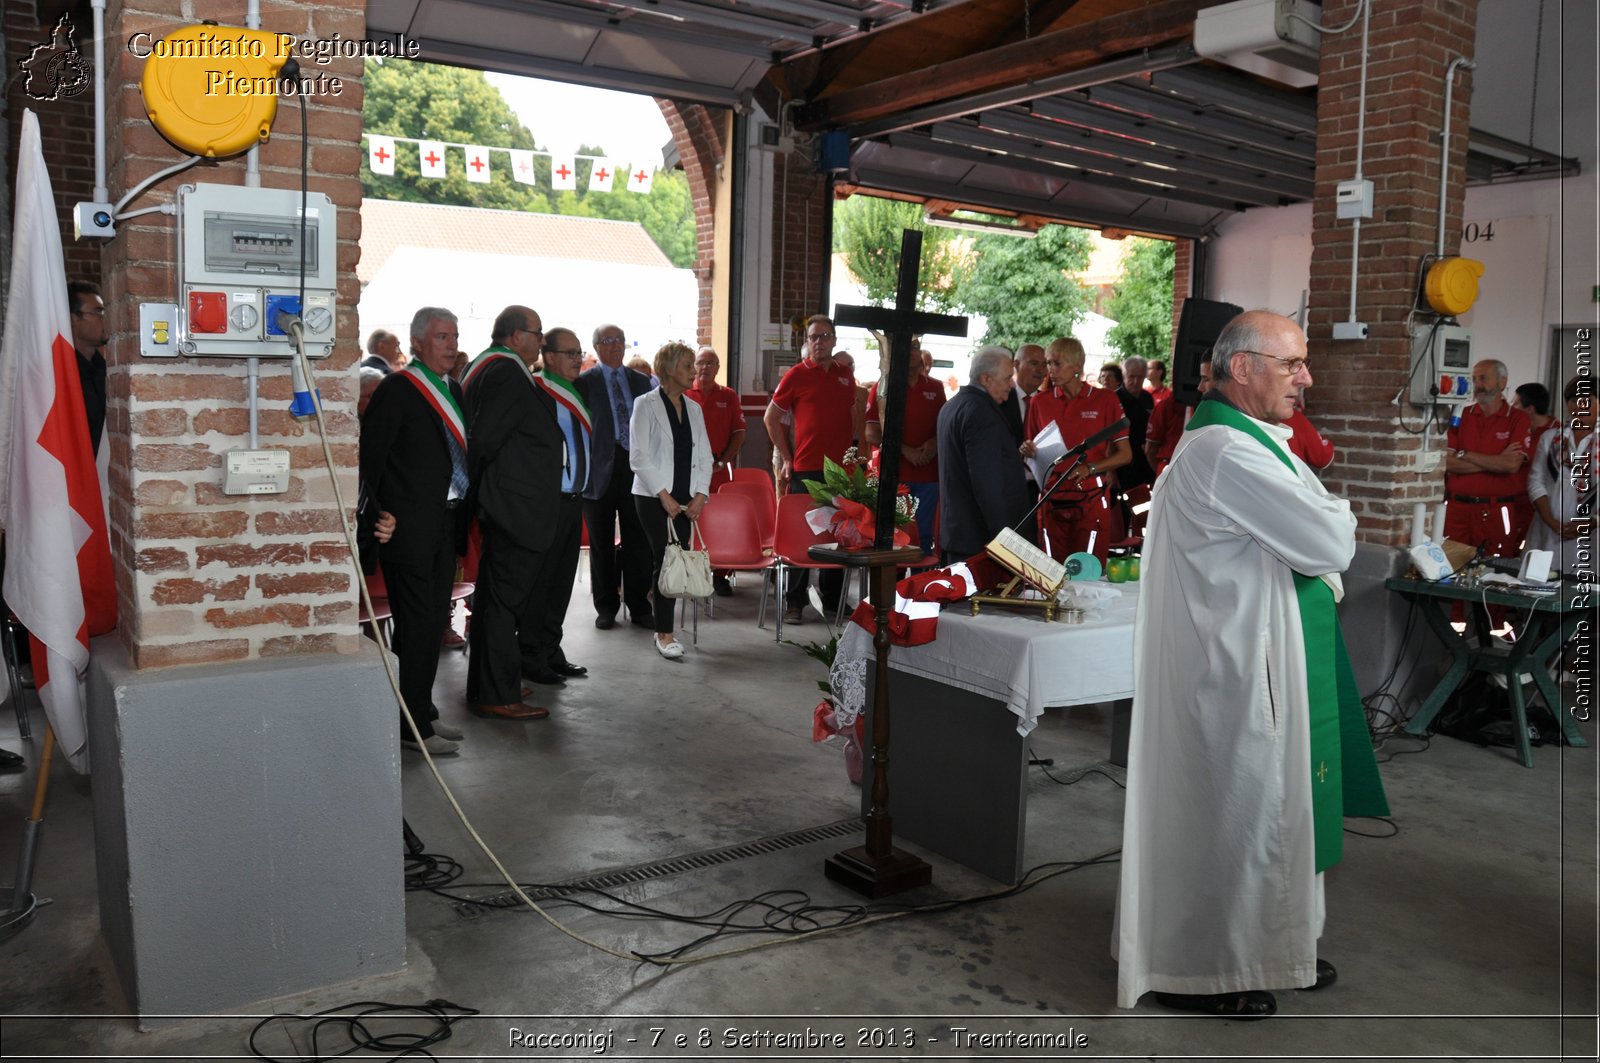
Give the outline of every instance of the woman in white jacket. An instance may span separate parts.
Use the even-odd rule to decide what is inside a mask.
[[[630,461],[634,474],[632,494],[653,554],[652,582],[657,651],[663,658],[674,660],[683,657],[683,646],[672,636],[676,600],[661,593],[659,580],[667,537],[667,520],[673,520],[680,543],[689,544],[692,522],[696,521],[708,498],[714,458],[699,405],[684,395],[694,382],[694,350],[683,343],[668,343],[656,353],[654,367],[660,386],[634,403],[630,424]]]

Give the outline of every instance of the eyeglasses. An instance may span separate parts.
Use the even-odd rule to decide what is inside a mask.
[[[1309,358],[1286,358],[1253,351],[1242,351],[1237,353],[1243,353],[1273,361],[1282,366],[1287,376],[1293,376],[1309,368]]]
[[[603,337],[595,341],[599,345],[621,344],[625,343],[625,338],[621,336]]]
[[[816,333],[810,334],[806,337],[808,342],[831,341],[835,339],[835,334],[831,332],[825,332],[823,333]]]

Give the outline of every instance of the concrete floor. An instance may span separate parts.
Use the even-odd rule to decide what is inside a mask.
[[[1118,869],[1112,861],[1059,874],[1024,892],[667,970],[614,958],[564,935],[526,909],[467,915],[432,893],[408,894],[408,970],[261,1006],[253,1016],[198,1018],[142,1033],[130,1018],[99,932],[88,781],[56,767],[34,889],[52,901],[20,935],[0,946],[0,1054],[8,1058],[248,1058],[247,1032],[268,1011],[310,1012],[364,999],[414,1003],[438,997],[481,1010],[432,1051],[441,1058],[1019,1058],[1338,1058],[1594,1058],[1596,1046],[1596,749],[1536,748],[1534,770],[1522,769],[1508,752],[1442,739],[1391,742],[1383,770],[1398,834],[1348,838],[1344,862],[1328,875],[1329,922],[1321,953],[1340,967],[1339,984],[1321,993],[1279,992],[1279,1017],[1259,1024],[1189,1018],[1148,1003],[1129,1013],[1114,1008],[1115,970],[1108,948]],[[445,780],[501,859],[524,882],[552,883],[843,821],[858,811],[839,750],[810,741],[819,665],[755,627],[756,592],[748,585],[700,623],[700,641],[679,664],[659,660],[642,628],[596,632],[582,582],[569,621],[568,654],[593,674],[545,697],[553,718],[524,725],[475,719],[463,709],[464,657],[445,652],[437,702],[468,733],[461,755],[438,761]],[[856,906],[862,899],[823,878],[824,857],[859,841],[849,835],[636,882],[616,891],[628,901],[699,914],[776,889],[820,906]],[[1028,866],[1086,860],[1120,845],[1122,790],[1101,773],[1064,786],[1034,768],[1029,791]],[[404,756],[405,817],[431,850],[467,866],[457,890],[490,893],[501,889],[415,753]],[[1059,779],[1106,762],[1109,707],[1050,711],[1031,743]],[[548,911],[571,931],[621,951],[674,949],[704,931],[675,923],[631,921],[556,904]],[[929,854],[934,884],[879,908],[980,896],[1001,887],[945,859]],[[32,790],[32,774],[0,776],[0,879],[8,880]],[[756,1037],[803,1030],[844,1037],[843,1046],[801,1049],[726,1039],[728,1027]],[[614,1036],[603,1050],[512,1045],[513,1032]],[[303,1027],[292,1044],[276,1025],[261,1047],[282,1059],[309,1052]],[[1050,1034],[1057,1047],[1021,1049],[976,1035]],[[0,714],[0,747],[21,749],[9,705]],[[743,948],[770,936],[723,937],[703,951]],[[804,641],[827,636],[816,620],[786,633]],[[1351,831],[1391,834],[1384,822],[1349,821]]]

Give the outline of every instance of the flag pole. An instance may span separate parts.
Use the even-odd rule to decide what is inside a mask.
[[[37,902],[31,891],[34,862],[43,815],[55,740],[54,728],[47,725],[35,786],[34,799],[30,816],[25,823],[19,851],[15,885],[10,892],[10,909],[0,915],[0,941],[4,941],[24,929],[32,920],[37,908]]]

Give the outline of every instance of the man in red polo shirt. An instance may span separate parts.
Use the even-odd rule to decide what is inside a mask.
[[[746,428],[738,393],[733,389],[719,384],[716,379],[721,366],[719,357],[712,346],[703,346],[698,349],[694,364],[694,386],[684,393],[701,407],[714,462],[710,491],[714,493],[720,485],[731,481],[731,470],[737,460],[746,435]],[[731,596],[732,588],[727,571],[714,572],[714,591],[719,596]]]
[[[1508,374],[1504,363],[1494,359],[1475,363],[1472,374],[1476,402],[1463,410],[1458,424],[1450,427],[1445,467],[1447,503],[1445,535],[1450,539],[1481,548],[1488,556],[1503,557],[1516,555],[1521,547],[1516,532],[1516,503],[1524,489],[1519,475],[1530,450],[1530,422],[1527,414],[1503,400]]]
[[[1153,469],[1158,476],[1169,463],[1195,408],[1178,401],[1158,403],[1151,417],[1145,440],[1145,453]],[[1211,356],[1208,351],[1203,357],[1199,365],[1198,391],[1203,397],[1212,387],[1212,369]]]
[[[917,500],[916,523],[922,548],[927,551],[931,546],[939,491],[939,469],[937,453],[937,425],[939,413],[946,401],[944,386],[930,374],[931,359],[923,358],[919,338],[913,337],[911,356],[911,376],[906,389],[899,479]],[[869,388],[862,439],[868,446],[879,447],[882,441],[880,393],[881,380]]]
[[[1133,454],[1126,429],[1111,440],[1097,445],[1063,473],[1068,482],[1059,484],[1060,474],[1046,487],[1051,499],[1039,511],[1041,532],[1048,537],[1050,553],[1058,561],[1075,552],[1092,552],[1104,563],[1110,541],[1118,532],[1118,513],[1108,497],[1108,473],[1129,463]],[[1033,440],[1052,420],[1059,427],[1063,442],[1071,448],[1123,418],[1123,407],[1114,393],[1088,384],[1083,377],[1085,351],[1079,340],[1061,337],[1050,344],[1045,358],[1052,385],[1036,394],[1029,407],[1021,453],[1030,458],[1037,451]]]
[[[853,372],[833,362],[834,328],[831,318],[818,314],[806,321],[806,358],[788,370],[772,395],[763,417],[763,425],[779,456],[779,478],[788,478],[790,494],[806,492],[805,481],[822,479],[824,457],[839,462],[861,432]],[[790,575],[786,604],[785,623],[799,623],[807,596],[809,570],[802,569]],[[818,581],[824,607],[831,612],[836,609],[844,580],[840,570],[823,570]],[[792,415],[794,440],[792,450],[782,417]]]

